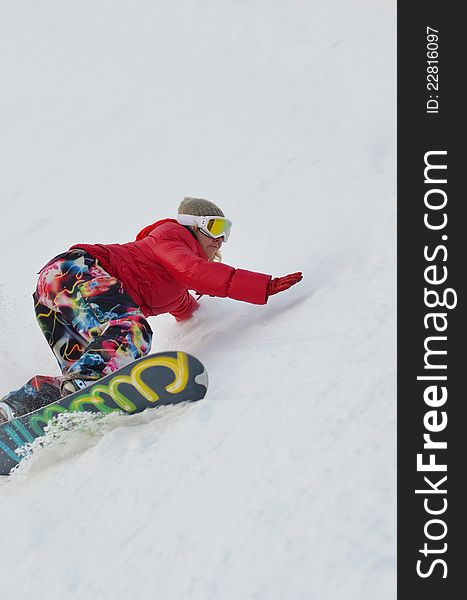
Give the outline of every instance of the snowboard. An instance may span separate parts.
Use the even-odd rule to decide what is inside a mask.
[[[133,362],[113,373],[78,391],[37,410],[0,425],[0,475],[7,475],[23,458],[15,451],[45,434],[44,430],[51,420],[62,413],[88,412],[107,414],[115,411],[129,414],[133,414],[163,405],[171,405],[183,402],[200,400],[206,395],[208,384],[207,373],[202,363],[195,357],[183,352],[170,351],[148,355]]]

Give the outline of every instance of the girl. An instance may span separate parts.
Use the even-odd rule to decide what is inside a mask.
[[[189,319],[199,304],[188,290],[194,290],[197,294],[231,298],[257,304],[266,304],[269,296],[285,290],[303,279],[300,272],[274,279],[269,275],[234,268],[220,262],[220,246],[229,239],[232,224],[219,207],[205,199],[185,197],[179,206],[177,219],[165,219],[148,226],[138,234],[135,241],[122,244],[77,244],[51,260],[40,271],[34,298],[36,318],[62,370],[62,377],[35,376],[20,389],[9,393],[0,403],[0,422],[4,422],[42,407],[89,384],[94,381],[149,353],[151,349],[152,332],[146,317],[170,312],[179,323]]]

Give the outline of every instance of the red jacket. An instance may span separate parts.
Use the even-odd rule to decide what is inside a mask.
[[[165,219],[145,228],[137,237],[136,241],[123,244],[76,244],[69,249],[81,248],[97,259],[107,272],[121,281],[130,296],[147,317],[169,312],[179,320],[188,319],[197,307],[197,302],[188,290],[193,290],[200,294],[236,299],[256,304],[265,304],[267,300],[266,290],[271,276],[264,274],[234,268],[225,264],[209,261],[201,245],[190,231],[173,219]]]

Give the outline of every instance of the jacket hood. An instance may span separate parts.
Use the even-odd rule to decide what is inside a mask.
[[[167,219],[159,220],[152,224],[147,226],[144,228],[138,233],[136,237],[136,242],[145,238],[157,227],[161,225],[169,222],[178,224],[178,221],[176,219],[168,218]]]

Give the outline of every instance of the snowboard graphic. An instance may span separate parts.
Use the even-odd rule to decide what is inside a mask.
[[[201,362],[194,357],[183,352],[165,352],[149,355],[139,359],[83,389],[33,412],[0,425],[0,475],[7,475],[23,459],[14,451],[42,436],[47,425],[53,418],[61,413],[80,412],[86,411],[106,414],[116,411],[131,414],[141,412],[148,408],[202,399],[206,395],[208,383],[207,373]]]

